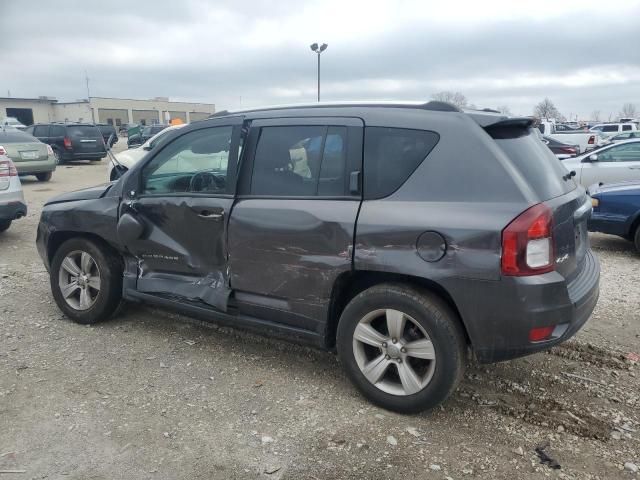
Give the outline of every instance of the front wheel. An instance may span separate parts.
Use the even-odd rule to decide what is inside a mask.
[[[112,315],[120,305],[122,292],[122,278],[123,272],[121,259],[105,245],[86,238],[76,238],[65,241],[59,248],[52,259],[50,273],[50,282],[54,298],[58,306],[69,318],[78,323],[85,324],[92,324],[105,319]]]
[[[351,380],[367,399],[384,408],[403,413],[413,413],[436,407],[454,391],[462,376],[464,368],[466,344],[459,320],[446,303],[431,293],[396,284],[383,284],[368,289],[356,296],[346,307],[340,319],[337,335],[337,347],[340,360]]]
[[[634,244],[636,249],[639,254],[640,252],[640,225],[638,225],[635,231],[634,239]]]
[[[3,221],[0,221],[0,233],[4,232],[4,231],[8,230],[12,223],[12,220],[7,220]]]

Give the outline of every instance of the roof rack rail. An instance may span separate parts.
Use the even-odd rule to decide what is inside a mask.
[[[427,110],[446,112],[463,112],[459,108],[447,102],[439,101],[430,101],[420,106],[420,108]]]

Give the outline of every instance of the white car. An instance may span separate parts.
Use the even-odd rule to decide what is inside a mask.
[[[108,161],[108,169],[107,176],[109,181],[115,180],[139,161],[151,150],[157,145],[158,141],[162,139],[164,135],[175,130],[186,126],[186,124],[181,124],[168,127],[159,132],[144,143],[138,147],[129,149],[114,155],[117,161],[124,169],[118,176],[112,161]]]
[[[11,225],[12,221],[25,216],[27,212],[27,207],[24,198],[17,170],[10,158],[4,155],[0,155],[0,233],[6,231]]]
[[[576,172],[575,180],[585,187],[598,183],[606,184],[633,181],[640,182],[640,139],[633,139],[608,145],[596,151],[562,161],[567,170]]]
[[[3,126],[5,126],[18,129],[19,130],[24,131],[27,127],[27,126],[23,124],[14,117],[5,117],[1,122]]]

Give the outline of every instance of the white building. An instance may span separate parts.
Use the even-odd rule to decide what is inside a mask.
[[[43,96],[36,98],[20,98],[0,97],[0,118],[7,116],[14,117],[26,125],[36,123],[53,121],[68,122],[91,122],[112,124],[118,126],[129,123],[145,124],[166,123],[172,119],[180,118],[184,122],[189,122],[206,118],[215,112],[215,104],[180,102],[171,101],[166,97],[157,97],[151,100],[92,97],[72,102],[59,102],[56,98]]]

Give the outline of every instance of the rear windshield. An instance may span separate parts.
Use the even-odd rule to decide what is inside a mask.
[[[12,143],[35,142],[39,142],[39,140],[27,133],[17,130],[9,129],[4,130],[0,130],[0,144],[5,143]]]
[[[560,162],[546,145],[542,142],[530,131],[524,135],[511,138],[504,138],[512,135],[504,135],[499,132],[491,132],[498,146],[502,149],[542,201],[562,195],[575,189],[577,184],[572,180],[565,181],[562,177],[568,173]]]
[[[69,136],[72,137],[96,138],[100,138],[100,134],[97,127],[92,125],[75,125],[67,127]]]

